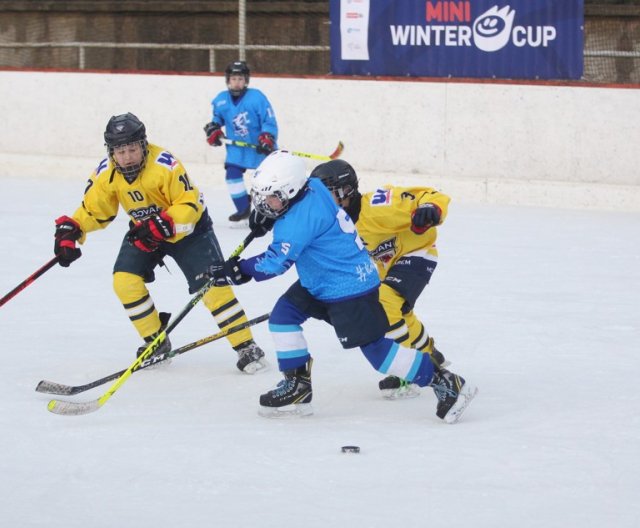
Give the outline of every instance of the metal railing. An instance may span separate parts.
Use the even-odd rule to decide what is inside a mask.
[[[126,43],[104,42],[34,42],[30,43],[12,42],[0,42],[0,48],[77,48],[79,69],[85,69],[86,61],[86,48],[134,49],[190,50],[209,51],[209,72],[216,72],[216,60],[215,55],[216,51],[240,50],[240,56],[244,57],[244,50],[269,51],[330,51],[330,46],[312,45],[256,45],[234,44],[181,44],[159,43]]]
[[[632,51],[603,50],[586,50],[582,53],[586,57],[603,57],[626,58],[640,58],[640,52]]]
[[[208,51],[209,57],[209,72],[216,72],[216,62],[215,55],[216,51],[225,51],[236,50],[240,51],[240,56],[244,58],[244,50],[269,51],[330,51],[330,46],[320,45],[257,45],[235,44],[183,44],[161,43],[127,43],[105,42],[34,42],[28,43],[24,42],[0,42],[0,48],[13,48],[17,49],[30,48],[77,48],[79,69],[86,69],[86,48],[128,49],[151,49],[174,50],[191,50]],[[584,57],[640,58],[640,51],[594,50],[584,50]]]

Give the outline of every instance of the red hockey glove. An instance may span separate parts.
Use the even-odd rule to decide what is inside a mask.
[[[207,137],[207,142],[212,146],[222,146],[222,138],[224,138],[224,134],[222,130],[220,125],[214,122],[210,122],[204,126],[204,130]]]
[[[82,236],[82,232],[78,223],[73,219],[67,216],[62,216],[55,220],[56,227],[55,232],[54,252],[58,259],[60,266],[67,267],[81,256],[81,250],[76,247],[76,241]]]
[[[266,132],[264,132],[259,135],[258,140],[257,152],[261,154],[269,154],[274,151],[275,145],[275,139],[273,135]]]
[[[421,234],[427,231],[431,227],[439,224],[441,219],[441,211],[440,207],[432,203],[421,204],[412,214],[411,229],[415,234]]]
[[[134,225],[130,230],[127,236],[128,242],[144,252],[152,252],[157,250],[161,242],[175,234],[175,227],[172,218],[165,212],[161,212],[159,215],[155,214]]]

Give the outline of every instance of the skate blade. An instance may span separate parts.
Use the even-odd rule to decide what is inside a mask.
[[[313,409],[310,403],[305,404],[294,404],[282,407],[270,407],[260,406],[258,413],[261,416],[267,418],[288,418],[309,416],[313,414]]]
[[[396,389],[382,389],[381,392],[383,398],[391,401],[396,400],[405,399],[409,399],[414,398],[420,396],[421,392],[419,386],[415,384],[410,384],[410,385],[401,387]]]
[[[444,417],[444,421],[448,424],[453,424],[457,423],[466,409],[478,392],[478,388],[467,381],[463,386],[456,402]]]
[[[232,229],[245,229],[249,228],[249,223],[248,219],[244,219],[246,220],[240,220],[235,222],[231,221],[226,222],[227,227],[231,228]]]
[[[242,371],[244,373],[249,375],[253,375],[257,373],[261,373],[267,371],[269,368],[269,363],[263,358],[246,365]]]

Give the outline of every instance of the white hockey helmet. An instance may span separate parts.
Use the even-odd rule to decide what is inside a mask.
[[[277,218],[287,211],[293,199],[297,197],[304,188],[308,179],[304,160],[284,150],[276,150],[264,159],[255,171],[251,187],[251,195],[254,208],[263,215],[270,218]],[[273,199],[267,200],[274,195],[279,201],[279,207],[274,207]]]

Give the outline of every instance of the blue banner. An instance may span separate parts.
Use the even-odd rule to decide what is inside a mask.
[[[457,77],[515,79],[580,79],[583,71],[584,0],[330,0],[331,36],[331,66],[333,74],[348,75]]]

